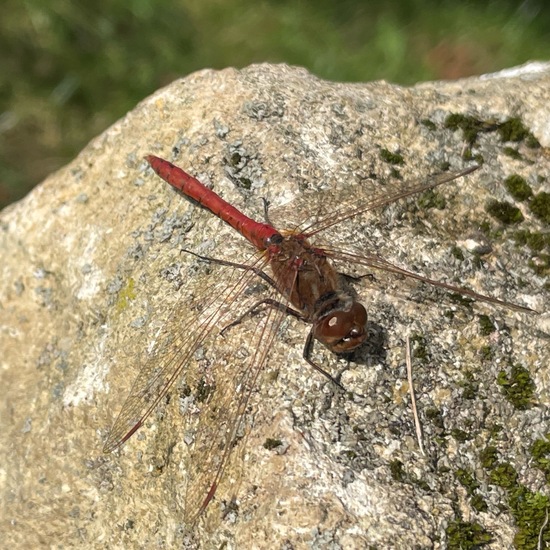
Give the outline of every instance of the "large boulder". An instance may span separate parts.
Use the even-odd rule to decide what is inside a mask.
[[[169,548],[187,546],[242,548],[463,548],[485,544],[495,549],[550,540],[543,523],[548,508],[550,363],[549,327],[550,189],[550,64],[532,64],[495,74],[452,82],[433,82],[407,88],[380,82],[360,84],[326,82],[301,69],[282,65],[257,65],[241,70],[201,71],[175,82],[150,97],[88,145],[75,160],[0,214],[0,370],[1,390],[0,490],[3,547]],[[192,526],[188,521],[204,498],[213,466],[224,457],[219,431],[233,425],[240,379],[262,341],[258,336],[268,312],[258,310],[219,338],[217,327],[192,354],[179,379],[142,427],[118,452],[101,453],[111,426],[155,342],[173,362],[216,292],[244,272],[206,263],[181,249],[242,263],[252,250],[244,239],[205,210],[177,195],[151,171],[142,157],[149,152],[174,161],[252,217],[263,219],[262,197],[270,201],[268,216],[292,224],[324,212],[444,170],[457,171],[478,162],[480,170],[429,192],[343,222],[319,235],[316,242],[343,243],[359,254],[375,253],[407,269],[535,310],[532,314],[493,304],[462,300],[429,286],[346,263],[339,268],[356,277],[351,283],[369,310],[371,342],[349,358],[336,357],[317,345],[312,357],[329,372],[340,375],[346,394],[308,366],[300,355],[308,327],[293,317],[284,318],[246,404],[236,440],[229,445],[221,482],[204,515]],[[200,369],[225,408],[213,415],[198,415],[201,404],[185,376]],[[411,340],[413,376],[424,454],[417,440],[405,367],[406,336]],[[232,308],[236,314],[270,289],[258,278]],[[209,454],[193,448],[190,427],[196,421],[213,439]],[[204,485],[186,482],[188,472],[204,468]]]

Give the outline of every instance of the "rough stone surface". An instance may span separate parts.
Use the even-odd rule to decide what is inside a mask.
[[[493,536],[488,548],[511,548],[519,530],[510,508],[507,490],[496,482],[481,452],[494,445],[499,461],[513,466],[523,487],[548,496],[544,473],[532,460],[531,445],[548,433],[550,382],[548,259],[549,218],[513,197],[504,182],[511,174],[523,177],[535,195],[550,191],[550,64],[538,64],[455,82],[434,82],[406,89],[383,82],[348,84],[325,82],[296,67],[260,65],[241,70],[202,71],[177,81],[147,99],[93,142],[70,164],[0,214],[0,379],[1,389],[0,492],[3,547],[10,548],[186,548],[447,548],[455,525],[478,524]],[[344,395],[304,363],[300,354],[307,327],[293,319],[285,320],[249,407],[244,438],[237,443],[215,498],[193,532],[185,524],[185,465],[188,458],[180,384],[118,453],[102,455],[103,443],[159,326],[187,333],[197,305],[213,293],[205,290],[221,274],[180,251],[184,248],[238,261],[250,251],[242,238],[206,212],[178,196],[147,168],[142,156],[155,153],[181,165],[253,217],[262,218],[262,196],[270,200],[274,214],[293,222],[306,214],[363,197],[396,178],[422,178],[447,166],[454,172],[471,164],[468,155],[484,163],[478,172],[439,188],[435,194],[405,201],[346,222],[318,236],[325,242],[350,241],[357,251],[372,249],[406,268],[536,309],[541,315],[519,313],[490,304],[456,304],[445,293],[376,273],[353,284],[369,310],[374,343],[347,363],[316,347],[315,358],[333,372],[340,372],[350,395]],[[261,316],[235,329],[219,348],[207,341],[196,361],[227,361],[226,377],[216,388],[233,388],[233,374],[251,353],[246,339],[261,322]],[[511,376],[514,365],[523,366],[535,385],[526,408],[515,408],[496,381]],[[404,364],[406,335],[412,337],[414,379],[426,455],[418,451]],[[505,201],[524,215],[516,225],[500,222],[485,209],[490,200]],[[454,113],[479,122],[475,138],[445,124]],[[480,483],[474,491],[487,505],[479,511],[459,477],[465,469]],[[519,240],[518,231],[524,236],[546,234],[546,244],[535,250]],[[531,136],[504,134],[502,124],[520,121]],[[277,448],[264,444],[270,439],[282,442]]]

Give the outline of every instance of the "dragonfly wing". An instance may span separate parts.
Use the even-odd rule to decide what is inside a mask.
[[[245,290],[255,275],[250,271],[242,271],[225,269],[228,277],[223,279],[224,284],[212,285],[204,295],[206,302],[200,311],[191,312],[182,299],[178,300],[171,312],[166,323],[162,327],[156,337],[152,352],[141,368],[133,384],[130,392],[114,424],[104,445],[103,451],[107,453],[116,449],[131,437],[145,421],[191,360],[198,349],[217,327],[231,314],[230,307]]]
[[[211,374],[216,383],[210,388],[207,399],[201,404],[200,419],[198,426],[187,435],[192,445],[186,465],[187,480],[186,485],[185,508],[186,523],[191,526],[206,508],[214,496],[226,470],[233,450],[241,439],[246,438],[247,428],[246,414],[252,393],[257,389],[261,373],[265,365],[284,315],[283,310],[260,305],[260,317],[252,314],[255,318],[243,319],[243,330],[251,326],[251,336],[247,338],[246,350],[250,353],[247,358],[242,357],[243,349],[233,346],[229,354],[223,353],[224,362],[216,361],[211,365]],[[268,293],[261,295],[267,298],[280,297],[274,288]],[[240,327],[231,327],[228,332],[241,332]]]
[[[190,446],[185,461],[186,480],[184,513],[186,525],[192,525],[206,508],[216,492],[234,447],[245,431],[245,413],[284,315],[283,310],[267,307],[259,322],[256,317],[248,325],[253,325],[252,336],[241,345],[236,344],[236,337],[241,331],[240,327],[232,327],[226,337],[220,337],[219,331],[247,311],[258,299],[253,293],[245,297],[257,276],[253,271],[221,266],[223,284],[213,285],[204,293],[210,299],[200,312],[193,313],[183,308],[180,300],[174,308],[171,315],[157,336],[152,353],[141,369],[104,446],[104,452],[110,452],[123,444],[140,428],[175,381],[182,375],[183,385],[181,393],[186,401],[188,430],[180,438]],[[263,269],[268,261],[262,256],[254,263],[249,263],[256,269]],[[274,298],[279,295],[275,288],[260,296]]]
[[[481,294],[467,288],[457,286],[430,278],[407,270],[390,262],[375,254],[364,254],[354,253],[330,247],[322,247],[326,253],[336,259],[367,267],[382,270],[394,274],[417,280],[448,291],[473,298],[477,300],[489,303],[497,304],[513,310],[524,312],[534,312],[530,308]]]
[[[388,182],[384,182],[372,179],[359,183],[351,199],[342,203],[338,199],[338,190],[332,189],[302,194],[299,198],[293,201],[290,208],[282,207],[269,212],[270,217],[276,225],[279,220],[286,220],[286,226],[293,231],[304,233],[308,236],[315,235],[332,227],[345,220],[350,219],[375,209],[384,207],[396,201],[434,188],[474,172],[480,167],[476,165],[457,172],[445,172],[414,180],[395,180]],[[365,199],[357,198],[357,193]],[[335,209],[334,204],[340,205]]]

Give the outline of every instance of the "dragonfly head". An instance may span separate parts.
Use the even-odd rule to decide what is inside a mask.
[[[365,307],[361,304],[357,302],[353,302],[349,309],[336,309],[329,312],[318,320],[315,324],[313,329],[314,337],[335,353],[345,353],[353,350],[359,346],[365,341],[367,333],[366,334],[367,313]]]

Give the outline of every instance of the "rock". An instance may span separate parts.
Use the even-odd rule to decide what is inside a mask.
[[[548,290],[549,227],[545,218],[550,176],[550,64],[539,64],[454,82],[431,82],[406,89],[383,82],[359,84],[325,82],[298,68],[269,65],[195,73],[155,93],[91,143],[74,161],[0,214],[2,258],[0,288],[2,423],[0,489],[5,547],[61,546],[95,548],[171,547],[238,548],[440,548],[492,541],[488,548],[511,547],[514,540],[536,541],[548,502],[547,408],[549,399]],[[208,213],[180,197],[151,172],[142,158],[149,152],[174,161],[251,216],[262,219],[262,196],[271,201],[270,213],[297,220],[309,209],[311,216],[401,179],[421,178],[444,169],[458,171],[476,162],[484,164],[477,172],[422,195],[345,222],[322,235],[329,243],[352,240],[357,250],[371,249],[405,268],[539,311],[539,316],[488,304],[457,304],[444,292],[377,273],[353,283],[369,311],[374,343],[346,361],[316,347],[313,358],[333,373],[341,372],[346,396],[300,358],[307,327],[293,318],[284,319],[268,361],[255,386],[217,493],[193,530],[188,525],[186,470],[219,460],[221,449],[189,455],[190,427],[202,402],[191,399],[184,376],[121,450],[104,456],[101,447],[158,330],[183,342],[219,286],[241,272],[203,263],[182,249],[239,262],[250,252],[242,238]],[[193,354],[193,372],[202,372],[208,386],[210,368],[218,371],[215,390],[225,397],[219,417],[230,421],[239,368],[254,356],[253,338],[265,317],[265,311],[231,329],[224,340],[215,333]],[[422,456],[415,436],[404,364],[406,335],[411,335],[415,387],[426,455]],[[485,245],[482,259],[460,244],[481,231]],[[509,176],[522,178],[532,193],[518,200]],[[366,271],[345,264],[346,273],[363,276]],[[259,282],[245,296],[251,302],[257,299]],[[201,424],[216,433],[211,416]],[[518,512],[517,494],[526,508]]]

